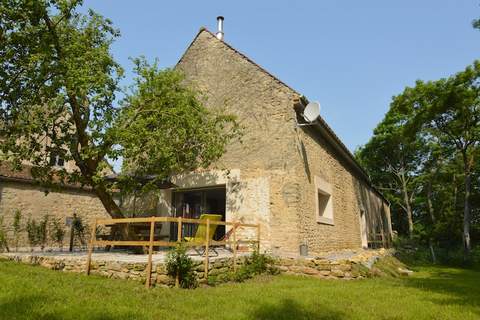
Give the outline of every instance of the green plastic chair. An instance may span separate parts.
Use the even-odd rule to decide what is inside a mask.
[[[205,254],[205,249],[204,245],[206,241],[206,232],[207,230],[206,223],[200,223],[197,228],[194,237],[184,237],[185,241],[196,244],[198,243],[199,247],[193,247],[196,252],[201,255]],[[223,215],[211,214],[201,214],[199,220],[200,220],[221,221]],[[209,241],[212,241],[215,233],[218,226],[217,224],[211,224],[209,230]],[[214,247],[212,247],[212,251],[218,254]],[[203,250],[202,252],[198,249],[200,246]]]

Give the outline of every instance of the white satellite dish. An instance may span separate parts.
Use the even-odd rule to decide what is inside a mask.
[[[320,103],[318,102],[310,102],[305,108],[303,114],[304,119],[308,122],[311,123],[315,122],[320,116]]]

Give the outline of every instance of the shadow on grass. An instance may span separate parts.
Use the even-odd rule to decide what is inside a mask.
[[[54,302],[52,298],[40,295],[23,295],[10,298],[5,301],[0,301],[0,319],[21,319],[50,320],[58,320],[68,318],[85,318],[95,320],[133,319],[139,319],[138,316],[132,313],[120,315],[117,312],[114,316],[110,315],[105,312],[92,312],[85,307],[84,311],[82,315],[74,314],[67,315],[62,312],[58,312],[54,309],[52,310],[51,304]]]
[[[323,306],[319,306],[317,311],[310,310],[290,299],[286,299],[274,304],[260,304],[257,309],[252,312],[252,319],[257,319],[261,320],[268,319],[301,319],[324,320],[330,319],[335,320],[345,319],[344,314],[330,309]]]
[[[445,267],[428,267],[429,277],[414,277],[405,279],[405,285],[413,288],[446,295],[445,297],[430,297],[430,301],[440,305],[452,305],[473,307],[478,314],[480,314],[480,271],[469,269],[453,269]]]

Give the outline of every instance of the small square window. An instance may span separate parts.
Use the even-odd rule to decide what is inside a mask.
[[[318,206],[319,216],[321,217],[325,217],[326,215],[327,206],[330,199],[330,195],[322,192],[323,191],[318,190]]]
[[[60,155],[53,153],[52,153],[50,157],[50,164],[51,166],[62,167],[64,166],[64,160]]]
[[[332,225],[334,224],[333,215],[333,207],[332,186],[327,182],[319,177],[315,177],[316,206],[317,222],[323,224]]]

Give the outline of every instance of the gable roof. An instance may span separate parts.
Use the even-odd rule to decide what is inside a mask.
[[[204,32],[214,38],[218,41],[222,43],[228,48],[234,52],[242,58],[259,69],[264,73],[270,77],[276,82],[280,84],[290,90],[297,95],[302,96],[301,94],[281,80],[275,76],[258,64],[244,54],[239,51],[227,43],[223,40],[219,40],[214,34],[205,27],[201,27],[199,31],[185,51],[184,53],[177,63],[177,65],[180,64],[192,45],[193,45],[199,36]]]
[[[371,188],[385,201],[389,204],[389,201],[373,186],[367,173],[357,161],[354,156],[323,118],[320,116],[315,126],[311,126],[317,128],[316,132],[332,146],[340,157],[348,163],[355,171],[368,185]],[[305,97],[297,91],[261,66],[244,54],[233,47],[223,40],[219,40],[215,35],[205,27],[201,27],[199,31],[176,64],[178,66],[183,60],[186,54],[202,33],[206,33],[207,34],[224,45],[238,55],[243,59],[258,68],[262,72],[281,85],[300,98],[292,103],[302,109],[306,106],[302,101]]]

